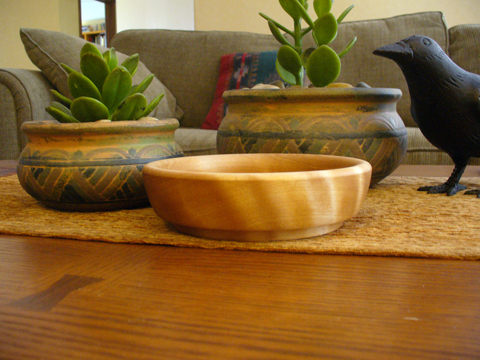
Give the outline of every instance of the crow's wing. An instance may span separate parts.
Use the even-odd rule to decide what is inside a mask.
[[[470,109],[470,113],[476,123],[480,125],[480,76],[476,74],[472,73],[466,72],[468,79],[464,95],[466,98],[466,104]]]

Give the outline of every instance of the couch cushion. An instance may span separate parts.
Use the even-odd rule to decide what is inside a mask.
[[[86,41],[78,37],[68,35],[58,32],[36,29],[28,29],[24,28],[20,30],[21,38],[27,53],[32,62],[39,68],[52,84],[64,95],[71,96],[67,84],[67,74],[60,64],[63,63],[80,72],[80,51]],[[165,93],[164,97],[151,116],[162,118],[181,117],[183,111],[176,106],[176,100],[170,92],[156,77],[144,93],[149,101],[153,100],[158,94]],[[134,84],[137,84],[152,73],[140,62],[136,73],[133,78]],[[128,57],[128,56],[117,51],[117,55],[120,63]],[[102,53],[107,50],[106,48],[96,45]]]
[[[215,95],[212,106],[202,126],[202,129],[210,129],[217,130],[226,112],[226,107],[222,95],[227,90],[250,88],[260,83],[267,84],[281,79],[276,70],[276,61],[277,51],[270,51],[266,52],[246,53],[236,53],[225,55],[221,57],[220,69],[218,79]]]
[[[449,29],[450,40],[449,53],[450,57],[457,65],[470,72],[480,74],[480,24],[473,25],[459,25]]]
[[[185,156],[210,155],[217,154],[217,147],[216,143],[217,131],[213,130],[209,130],[190,128],[180,128],[175,131],[175,141],[180,147],[182,149]]]
[[[127,54],[139,53],[141,58],[149,69],[167,86],[174,95],[179,105],[185,112],[185,117],[179,121],[182,127],[193,127],[200,128],[212,106],[218,79],[221,55],[240,52],[259,52],[277,50],[280,46],[273,36],[269,34],[259,34],[244,32],[212,31],[186,31],[153,29],[155,30],[128,30],[117,33],[110,44],[118,50]]]
[[[408,142],[408,146],[407,153],[403,161],[403,164],[412,165],[454,165],[449,155],[435,147],[424,137],[419,128],[407,128]],[[480,158],[472,158],[469,163],[471,165],[480,165]]]
[[[402,72],[393,61],[373,55],[372,52],[378,47],[393,43],[412,35],[426,35],[436,40],[442,48],[446,51],[448,43],[446,22],[441,12],[424,12],[393,17],[385,19],[345,22],[340,24],[337,37],[331,45],[337,53],[342,50],[354,36],[358,38],[357,42],[348,54],[342,58],[342,72],[337,81],[349,83],[355,85],[360,82],[364,82],[373,87],[390,87],[402,89],[403,96],[398,105],[398,112],[406,126],[416,126],[410,112],[410,100],[408,88]],[[304,48],[315,45],[310,32],[305,38],[303,44]]]

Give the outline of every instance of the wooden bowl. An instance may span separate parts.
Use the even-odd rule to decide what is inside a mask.
[[[179,232],[199,237],[223,240],[250,241],[269,241],[308,238],[328,233],[337,229],[348,219],[356,215],[365,199],[371,180],[372,166],[367,162],[359,159],[333,156],[293,154],[230,154],[166,159],[147,164],[143,169],[144,182],[149,200],[157,215],[168,222]]]

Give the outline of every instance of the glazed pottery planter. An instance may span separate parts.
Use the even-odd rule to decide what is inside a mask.
[[[150,162],[167,158],[183,156],[183,152],[174,141],[174,133],[180,123],[175,119],[158,120],[153,118],[143,118],[137,121],[128,121],[63,124],[53,121],[26,122],[22,125],[22,129],[29,141],[18,159],[17,174],[21,184],[27,193],[47,206],[63,210],[78,211],[101,211],[141,207],[149,204],[143,182],[142,173],[143,166]]]
[[[368,88],[307,88],[294,87],[287,89],[233,90],[224,92],[224,99],[228,105],[228,111],[220,126],[217,137],[217,149],[220,154],[245,153],[295,153],[333,155],[353,157],[368,161],[372,166],[372,184],[379,182],[394,171],[400,164],[405,156],[407,145],[407,133],[403,122],[396,111],[396,104],[402,95],[400,89]]]

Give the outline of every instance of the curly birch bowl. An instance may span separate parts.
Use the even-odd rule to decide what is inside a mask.
[[[175,158],[152,162],[143,168],[143,176],[148,198],[157,215],[169,223],[179,232],[199,237],[222,240],[253,241],[291,240],[319,236],[336,230],[346,221],[357,214],[366,196],[371,181],[372,167],[368,162],[359,159],[333,156],[293,154],[233,154]]]

